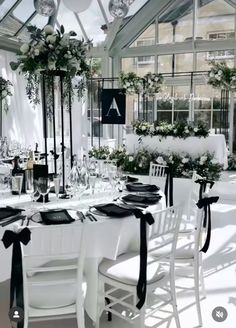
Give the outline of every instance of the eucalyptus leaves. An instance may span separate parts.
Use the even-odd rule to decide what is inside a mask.
[[[0,78],[0,100],[3,104],[3,108],[7,111],[8,109],[8,97],[13,95],[13,85],[10,81],[5,79],[1,77]]]
[[[155,73],[147,73],[144,77],[140,77],[135,74],[136,73],[131,72],[127,73],[121,72],[119,80],[120,80],[120,84],[123,89],[124,89],[126,93],[131,95],[134,94],[138,94],[143,93],[148,95],[153,96],[158,93],[161,89],[161,88],[163,81],[163,77],[161,74]]]

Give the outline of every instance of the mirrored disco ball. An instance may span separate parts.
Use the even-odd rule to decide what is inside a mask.
[[[129,10],[129,9],[128,5],[121,0],[110,0],[108,9],[111,15],[116,18],[121,18],[126,16]]]
[[[34,4],[35,10],[36,10],[38,14],[45,16],[52,16],[56,11],[56,4],[54,0],[34,0]]]

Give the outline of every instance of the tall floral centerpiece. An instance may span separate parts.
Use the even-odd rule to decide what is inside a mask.
[[[11,62],[10,65],[13,70],[19,70],[20,73],[24,75],[27,81],[26,89],[26,93],[30,101],[34,104],[39,104],[40,100],[39,95],[40,73],[42,71],[46,71],[65,70],[64,88],[65,92],[69,92],[73,95],[72,79],[77,75],[81,76],[81,82],[80,86],[76,91],[79,98],[84,88],[84,80],[89,74],[89,67],[86,62],[86,54],[89,44],[81,40],[76,39],[76,34],[73,30],[66,34],[63,26],[55,31],[51,25],[47,25],[42,30],[34,26],[27,27],[30,34],[30,42],[22,45],[17,55],[17,62]]]
[[[209,73],[208,84],[212,85],[214,88],[223,89],[230,91],[236,91],[236,68],[229,68],[225,62],[218,62],[220,63],[215,62],[211,62],[212,67]]]
[[[5,78],[0,77],[0,101],[3,105],[3,107],[7,112],[8,108],[8,97],[13,95],[13,87],[12,83],[8,80],[4,79]]]

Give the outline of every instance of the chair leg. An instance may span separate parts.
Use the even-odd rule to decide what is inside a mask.
[[[171,295],[172,301],[173,313],[175,320],[176,324],[176,328],[181,328],[180,323],[178,311],[177,306],[176,290],[175,283],[175,276],[173,272],[172,272],[170,281],[170,285]]]
[[[199,324],[199,326],[202,326],[202,319],[200,303],[200,298],[199,277],[199,272],[198,261],[195,261],[194,268],[194,287],[195,297],[197,312]]]
[[[146,304],[144,304],[140,311],[139,322],[139,328],[145,328],[145,316]]]
[[[81,305],[83,304],[78,304],[77,307],[77,324],[78,328],[85,328],[84,310],[83,306]]]
[[[109,310],[107,314],[107,319],[109,322],[112,321],[112,314]],[[105,297],[105,300],[108,305],[110,304],[110,299],[107,297]]]

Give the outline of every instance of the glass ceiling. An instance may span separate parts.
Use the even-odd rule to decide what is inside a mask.
[[[91,40],[95,46],[98,45],[105,40],[105,36],[104,32],[101,28],[102,25],[107,24],[107,22],[111,23],[114,19],[110,14],[108,10],[108,6],[109,0],[93,0],[89,8],[85,11],[76,15],[71,11],[65,7],[62,0],[57,0],[59,4],[59,8],[56,20],[56,25],[64,25],[66,31],[74,30],[78,35],[80,37]],[[25,41],[28,39],[27,34],[26,25],[35,25],[40,28],[43,28],[48,22],[48,18],[40,15],[35,12],[34,4],[34,0],[0,0],[0,35],[15,40]],[[128,15],[131,16],[135,14],[148,0],[135,0],[130,7]],[[99,4],[102,4],[104,14],[99,5]]]

